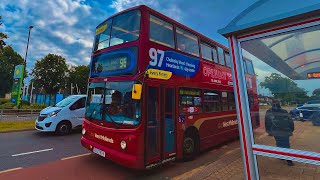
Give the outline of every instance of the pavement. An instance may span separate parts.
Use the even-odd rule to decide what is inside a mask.
[[[190,180],[197,179],[210,180],[214,179],[221,180],[238,180],[244,179],[244,176],[241,152],[240,148],[236,148],[231,151],[227,152],[216,161],[210,164],[198,168],[182,175],[175,177],[176,180]],[[288,166],[286,161],[278,159],[261,156],[257,156],[258,170],[261,179],[276,180],[274,179],[283,180],[291,179],[308,180],[320,180],[320,166],[302,163],[298,162],[294,162],[294,166]],[[311,122],[303,122],[295,121],[295,130],[293,135],[290,139],[291,148],[316,152],[320,152],[319,137],[320,131],[320,127],[317,126],[313,126]],[[261,126],[254,131],[255,137],[255,142],[258,144],[275,146],[275,141],[273,137],[265,134],[264,119],[262,119]]]

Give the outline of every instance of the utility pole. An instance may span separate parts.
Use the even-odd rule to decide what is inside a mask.
[[[22,81],[23,87],[22,85],[23,89],[25,85],[24,82],[24,74],[26,70],[26,64],[28,52],[28,48],[30,39],[31,28],[32,30],[33,26],[29,26],[28,39],[27,44],[25,57],[24,62],[24,66],[23,70],[24,68],[22,76]],[[20,110],[21,105],[19,104],[18,106]],[[21,95],[19,95],[20,97],[20,99],[22,99]]]
[[[32,30],[33,26],[29,26],[28,39],[27,44],[25,57],[24,62],[24,74],[26,69],[26,64],[28,52],[28,48],[30,39],[31,28]]]

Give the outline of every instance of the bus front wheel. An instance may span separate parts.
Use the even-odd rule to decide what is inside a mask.
[[[196,133],[191,131],[192,132],[187,132],[184,137],[183,144],[183,158],[185,161],[189,161],[195,159],[199,152],[199,139]]]

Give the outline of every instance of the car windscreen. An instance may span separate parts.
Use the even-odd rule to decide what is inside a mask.
[[[56,107],[63,107],[67,106],[71,103],[75,101],[78,97],[74,96],[70,96],[62,100],[53,106]]]

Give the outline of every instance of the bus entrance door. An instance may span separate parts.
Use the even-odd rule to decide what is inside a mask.
[[[146,108],[147,113],[146,128],[146,146],[145,150],[146,154],[146,162],[147,167],[156,164],[161,163],[175,155],[175,137],[174,110],[174,102],[175,96],[174,89],[163,85],[153,85],[149,84],[146,89],[147,89]]]
[[[163,120],[164,132],[163,130],[164,135],[161,137],[164,137],[164,145],[163,143],[164,151],[164,159],[170,158],[170,157],[175,155],[175,125],[174,121],[175,100],[175,95],[174,88],[164,87],[162,89],[163,94],[162,99],[165,102],[161,103],[162,107],[163,105],[161,114],[163,115]]]

